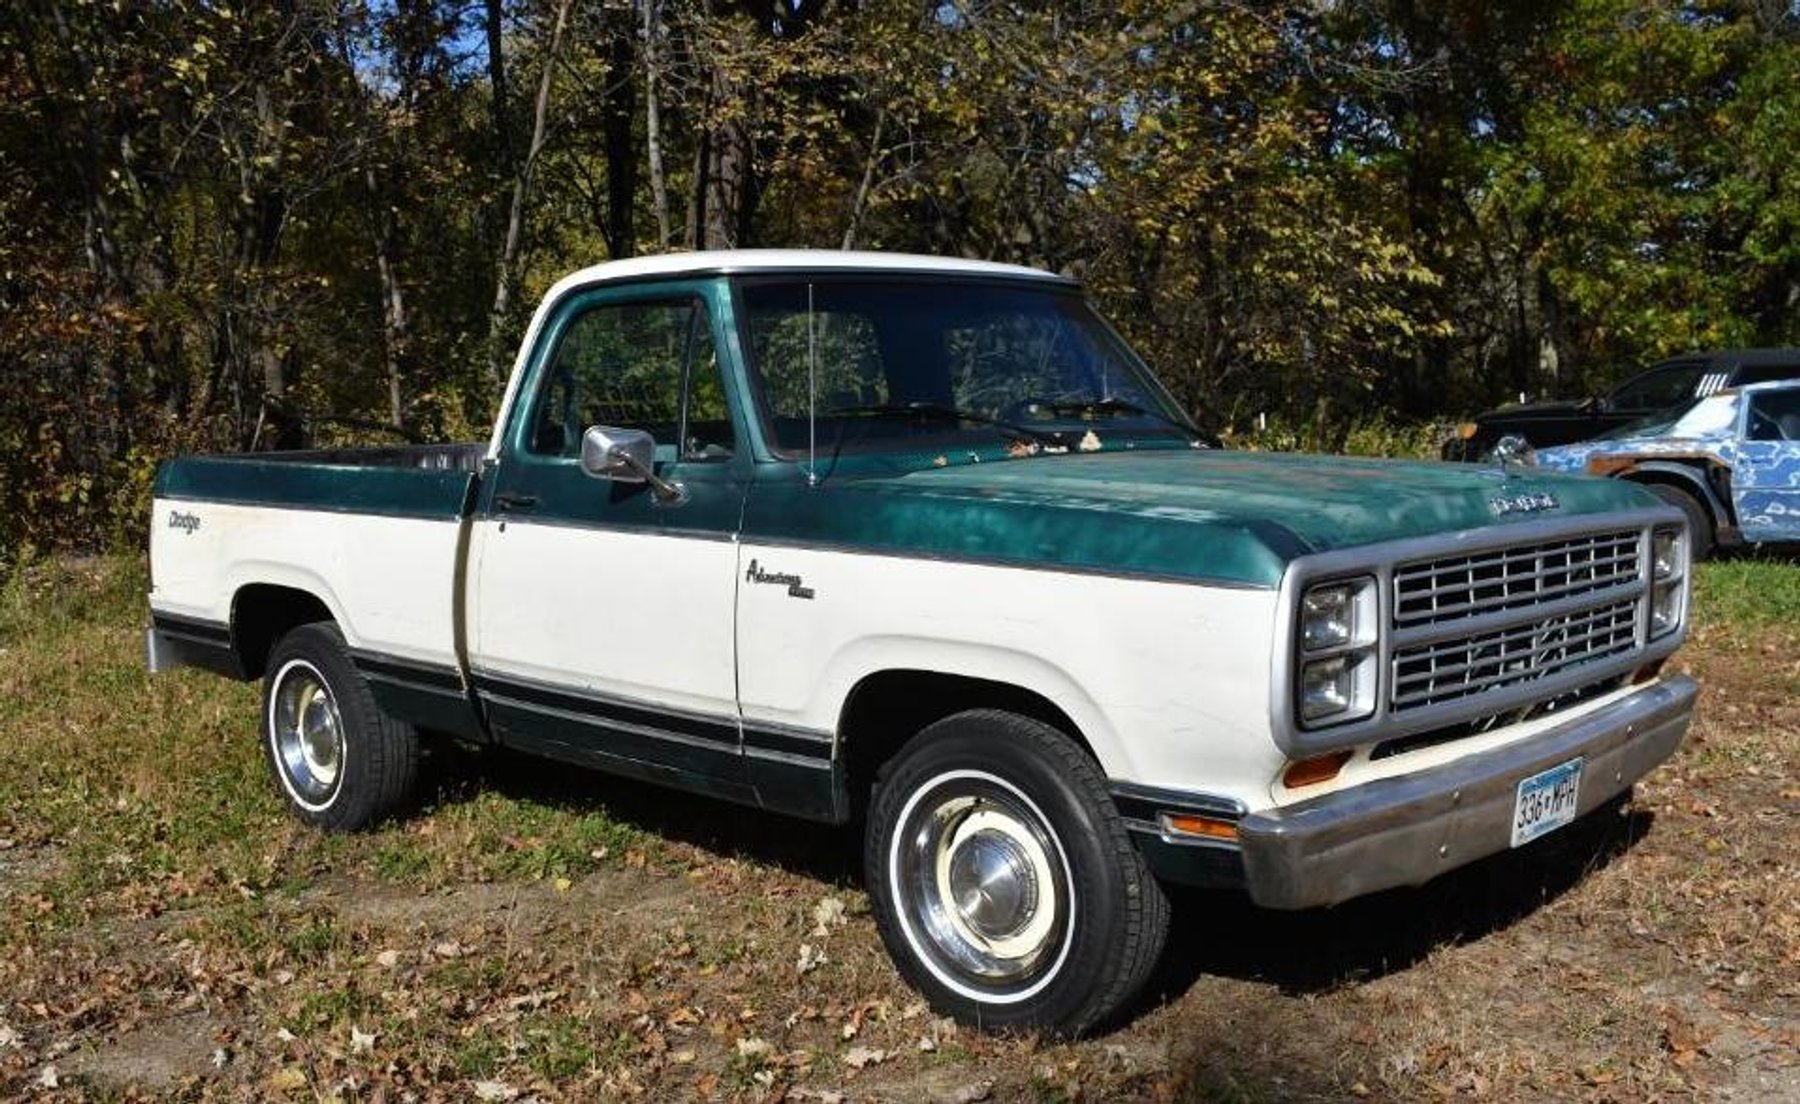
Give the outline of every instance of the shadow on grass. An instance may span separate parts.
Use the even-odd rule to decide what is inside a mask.
[[[1451,872],[1420,887],[1385,891],[1325,909],[1290,912],[1259,909],[1241,893],[1176,891],[1171,941],[1147,999],[1178,996],[1206,974],[1271,983],[1290,995],[1313,994],[1405,970],[1442,946],[1469,943],[1507,928],[1569,891],[1628,851],[1648,831],[1654,815],[1615,799],[1562,831],[1515,851],[1504,852]]]
[[[1269,983],[1290,994],[1316,993],[1406,969],[1440,947],[1470,942],[1510,926],[1570,890],[1629,850],[1649,829],[1652,814],[1630,808],[1622,797],[1535,844],[1476,862],[1416,888],[1387,891],[1329,908],[1287,913],[1257,908],[1241,892],[1170,889],[1175,911],[1168,948],[1139,1010],[1178,996],[1207,974]],[[811,823],[588,770],[498,750],[442,756],[437,801],[453,801],[482,789],[578,812],[600,812],[641,831],[727,855],[747,857],[838,885],[861,884],[860,830]]]

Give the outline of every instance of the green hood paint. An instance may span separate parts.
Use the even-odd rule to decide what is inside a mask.
[[[1110,573],[1140,574],[1273,587],[1289,561],[1304,554],[1539,519],[1637,509],[1656,504],[1656,498],[1625,483],[1516,470],[1503,480],[1498,468],[1301,455],[1157,449],[960,464],[896,474],[859,476],[841,472],[816,489],[788,483],[758,483],[750,495],[744,538],[843,545],[870,550]],[[1561,504],[1553,511],[1495,517],[1493,498],[1548,491]]]

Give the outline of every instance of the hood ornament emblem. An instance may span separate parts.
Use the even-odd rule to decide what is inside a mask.
[[[1500,477],[1504,480],[1510,478],[1512,467],[1525,468],[1535,466],[1535,454],[1528,441],[1522,435],[1512,434],[1501,437],[1490,450],[1490,457],[1498,466]]]

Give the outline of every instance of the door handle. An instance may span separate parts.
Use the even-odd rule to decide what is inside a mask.
[[[500,492],[495,495],[494,503],[497,508],[503,511],[517,511],[522,512],[531,510],[536,506],[538,501],[537,496],[512,492]]]

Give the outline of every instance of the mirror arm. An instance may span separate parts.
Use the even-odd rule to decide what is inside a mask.
[[[639,462],[636,457],[621,449],[615,449],[609,455],[629,469],[650,486],[658,503],[665,505],[679,505],[687,500],[686,487],[678,481],[669,481],[656,474],[652,468]]]

